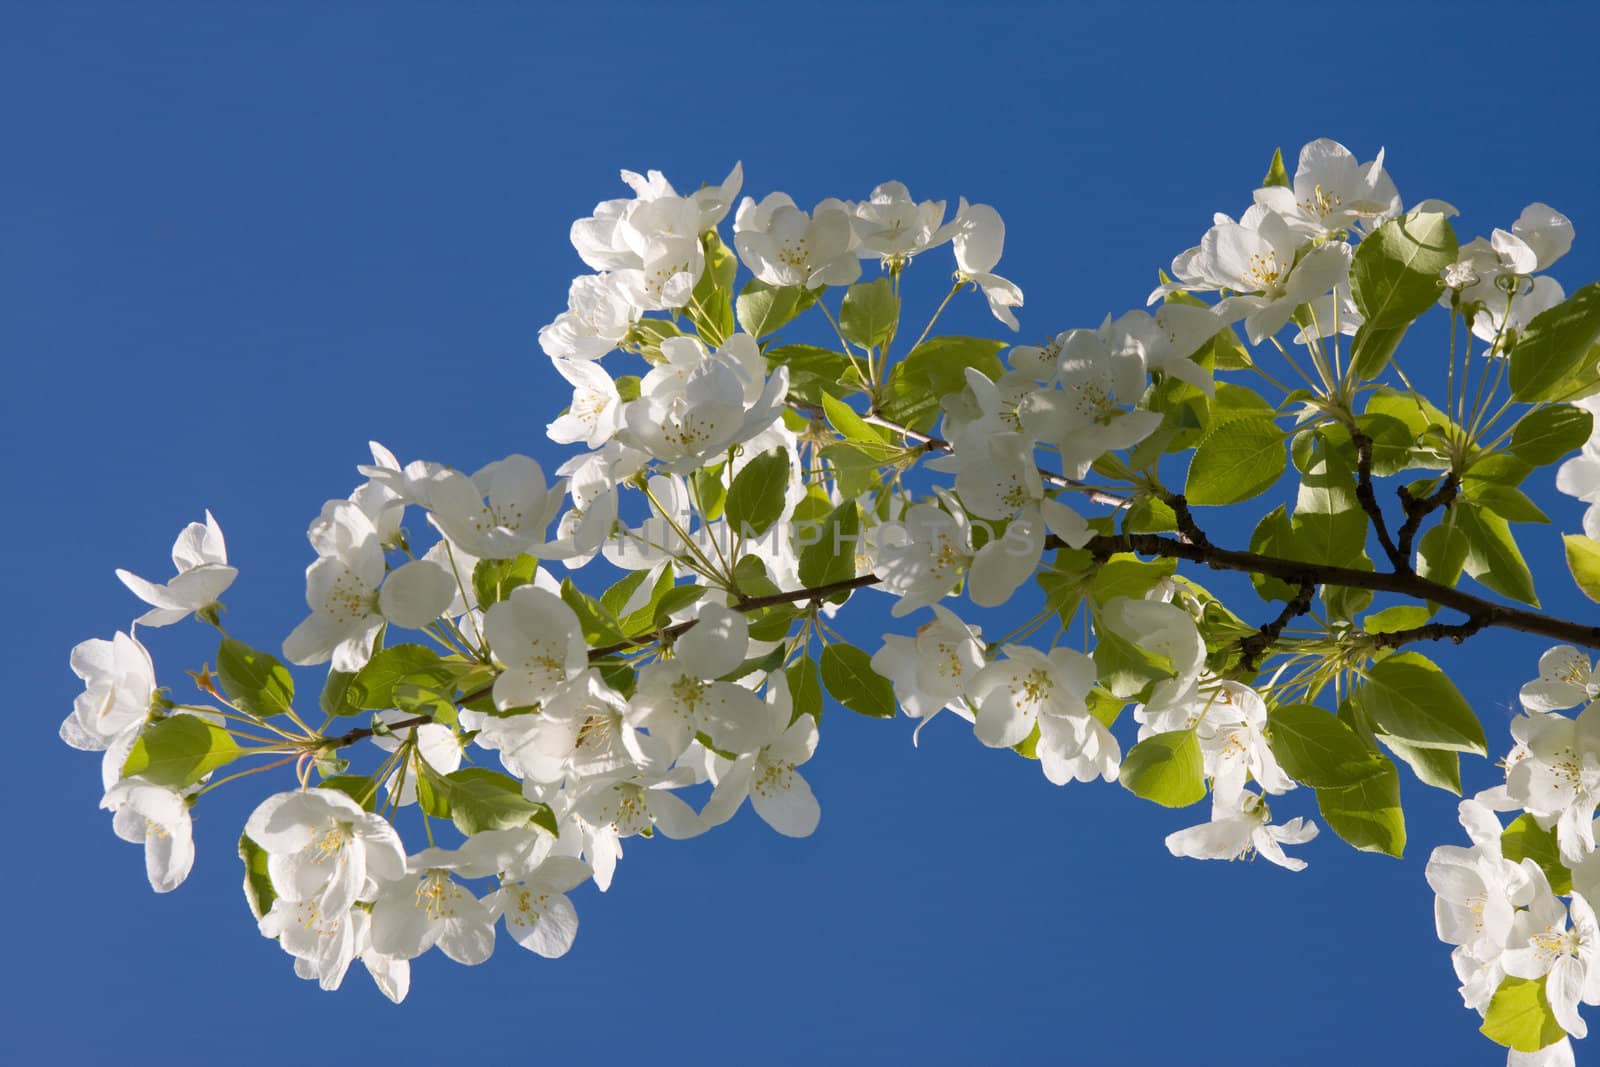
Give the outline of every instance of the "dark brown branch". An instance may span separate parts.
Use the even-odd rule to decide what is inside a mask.
[[[1411,559],[1415,537],[1425,517],[1439,508],[1448,506],[1454,499],[1461,483],[1453,470],[1447,476],[1440,488],[1432,494],[1420,499],[1412,495],[1406,486],[1397,486],[1396,491],[1407,517],[1399,530],[1397,552],[1405,562],[1404,571],[1412,571]]]
[[[1410,573],[1381,572],[1302,562],[1212,546],[1203,547],[1156,534],[1097,535],[1084,546],[1095,558],[1104,559],[1121,552],[1191,561],[1218,570],[1275,577],[1296,584],[1304,582],[1393,593],[1419,600],[1433,601],[1472,617],[1483,616],[1485,625],[1525,632],[1584,647],[1600,649],[1600,628],[1490,601]],[[1064,543],[1053,537],[1047,540],[1047,547],[1064,547]]]
[[[1378,648],[1397,648],[1415,641],[1449,640],[1458,645],[1488,625],[1490,620],[1484,615],[1474,615],[1459,623],[1447,623],[1435,622],[1404,630],[1368,635]]]
[[[1358,502],[1369,517],[1386,557],[1397,571],[1408,572],[1412,570],[1408,552],[1402,552],[1391,537],[1383,512],[1377,501],[1372,480],[1373,440],[1359,429],[1352,429],[1351,434],[1357,453],[1357,481],[1356,494]]]
[[[1242,657],[1239,665],[1246,671],[1254,672],[1263,654],[1268,651],[1290,621],[1310,610],[1316,587],[1315,583],[1303,581],[1295,595],[1275,618],[1260,628],[1256,633],[1239,641]]]

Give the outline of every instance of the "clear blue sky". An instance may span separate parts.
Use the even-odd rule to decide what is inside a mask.
[[[1157,809],[1112,786],[1051,788],[1032,765],[985,750],[951,721],[911,749],[909,728],[830,711],[810,777],[825,813],[813,839],[780,839],[750,813],[692,843],[631,842],[612,892],[579,891],[579,941],[567,959],[543,962],[508,943],[476,970],[425,957],[403,1008],[384,1002],[359,970],[332,996],[293,978],[288,958],[257,934],[241,896],[233,843],[256,791],[224,790],[201,809],[195,874],[176,894],[151,894],[137,848],[116,841],[98,802],[98,764],[54,736],[78,689],[65,657],[79,639],[109,635],[140,611],[111,570],[163,575],[172,535],[211,507],[242,575],[228,598],[239,635],[272,647],[300,617],[305,525],[325,499],[349,492],[368,439],[467,468],[516,450],[556,462],[542,429],[567,395],[534,341],[582,267],[565,240],[570,221],[620,191],[616,169],[660,167],[684,190],[744,160],[748,191],[856,198],[891,177],[923,196],[992,202],[1010,224],[1003,271],[1027,291],[1023,338],[1036,339],[1141,304],[1158,268],[1203,233],[1214,210],[1241,211],[1273,148],[1331,135],[1367,159],[1382,145],[1406,202],[1441,196],[1463,207],[1462,233],[1484,233],[1541,199],[1572,216],[1579,244],[1554,273],[1571,288],[1600,277],[1600,152],[1592,6],[1222,5],[632,5],[457,4],[0,4],[0,438],[10,470],[8,665],[14,688],[4,762],[9,803],[0,1060],[279,1063],[313,1052],[377,1063],[443,1062],[469,1034],[472,1054],[566,1063],[1501,1063],[1459,1000],[1421,869],[1433,844],[1460,840],[1451,798],[1406,779],[1412,847],[1403,862],[1354,853],[1328,834],[1302,849],[1309,871],[1172,859],[1161,838],[1204,814]],[[1496,746],[1541,645],[1497,634],[1449,657]],[[1551,530],[1527,535],[1550,609],[1577,614]],[[206,655],[197,627],[150,635],[163,683]],[[1570,530],[1580,510],[1544,484],[1535,495]],[[874,649],[880,612],[868,610],[855,633]],[[975,305],[956,324],[988,328]]]

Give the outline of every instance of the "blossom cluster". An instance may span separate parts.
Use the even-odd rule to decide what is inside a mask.
[[[1488,752],[1469,704],[1431,661],[1401,646],[1433,636],[1431,583],[1467,578],[1529,603],[1514,569],[1487,567],[1479,536],[1521,563],[1508,522],[1530,521],[1517,481],[1574,450],[1556,484],[1592,504],[1576,559],[1600,535],[1600,401],[1517,362],[1569,298],[1544,271],[1571,247],[1572,223],[1541,203],[1492,236],[1457,245],[1444,201],[1404,204],[1383,164],[1321,139],[1304,147],[1292,177],[1279,160],[1238,220],[1221,214],[1141,306],[1031,345],[933,333],[950,299],[970,289],[1012,330],[1023,292],[997,270],[1007,230],[989,204],[916,200],[899,181],[803,210],[788,193],[743,196],[743,171],[683,196],[658,172],[621,174],[634,196],[602,201],[570,231],[586,268],[538,342],[573,394],[546,434],[574,452],[553,470],[518,452],[469,473],[372,445],[361,483],[310,522],[305,616],[278,648],[291,665],[326,668],[317,730],[300,716],[288,667],[224,632],[216,669],[191,672],[206,703],[178,703],[159,684],[139,632],[193,617],[217,627],[234,570],[211,514],[179,535],[166,584],[117,573],[149,610],[111,640],[87,640],[71,656],[85,688],[60,733],[73,747],[102,752],[103,800],[121,837],[144,845],[152,888],[176,889],[195,861],[190,809],[213,787],[290,764],[298,787],[262,799],[239,839],[251,908],[303,977],[335,989],[357,959],[391,1000],[407,995],[410,961],[433,947],[463,965],[489,959],[500,928],[532,953],[557,958],[575,943],[574,889],[609,889],[626,839],[693,837],[732,820],[746,802],[777,833],[802,838],[818,828],[821,808],[801,770],[817,750],[823,695],[870,717],[965,721],[983,747],[1015,750],[1055,785],[1107,780],[1169,808],[1209,801],[1208,818],[1165,837],[1173,856],[1307,866],[1288,852],[1329,827],[1355,846],[1400,854],[1397,759],[1427,783],[1459,791],[1459,754]],[[1462,803],[1472,848],[1439,848],[1428,870],[1466,998],[1498,1041],[1496,1002],[1532,984],[1561,1033],[1506,1038],[1514,1053],[1557,1064],[1584,1030],[1577,1003],[1600,1003],[1590,895],[1600,892],[1593,820],[1600,797],[1600,683],[1585,653],[1565,646],[1549,653],[1525,695],[1505,784]],[[1409,320],[1440,307],[1483,347],[1457,365],[1453,332],[1444,409],[1379,382]],[[1293,458],[1297,502],[1263,517],[1245,554],[1217,555],[1190,508],[1238,504],[1275,484]],[[1175,569],[1180,559],[1246,571],[1280,617],[1256,625]],[[946,244],[955,258],[944,303],[901,355],[902,291]],[[840,606],[856,595],[889,597],[890,616],[918,621],[867,651],[836,629]],[[1400,493],[1407,523],[1391,538],[1370,480],[1411,470],[1428,475]],[[995,641],[966,616],[1005,606],[1027,620]],[[1507,381],[1527,415],[1502,433],[1489,406]],[[1250,349],[1274,350],[1307,388],[1282,388]],[[1425,694],[1443,710],[1423,713],[1376,695],[1381,685]],[[1369,580],[1369,534],[1394,564],[1389,586]],[[1223,373],[1255,373],[1284,394],[1273,403]],[[1314,794],[1322,820],[1273,813]],[[1369,611],[1376,588],[1424,601]],[[1193,451],[1182,493],[1170,457]],[[791,323],[825,344],[787,343]],[[612,580],[585,593],[577,574]]]

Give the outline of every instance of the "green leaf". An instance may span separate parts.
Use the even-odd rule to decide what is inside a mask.
[[[1329,443],[1318,439],[1306,471],[1302,476],[1291,524],[1290,558],[1333,565],[1362,567],[1366,561],[1364,549],[1368,520],[1357,499],[1354,472],[1337,457]]]
[[[1386,762],[1381,772],[1351,785],[1317,789],[1318,807],[1325,821],[1345,841],[1363,851],[1378,852],[1399,858],[1403,855],[1406,839],[1405,823],[1399,795],[1398,772],[1392,763]]]
[[[1462,491],[1466,497],[1484,509],[1510,522],[1549,524],[1549,518],[1526,494],[1512,486],[1482,482],[1470,477],[1463,480]]]
[[[1510,354],[1509,377],[1513,399],[1528,402],[1561,398],[1568,380],[1583,364],[1593,346],[1600,342],[1600,281],[1580,289],[1563,302],[1535,316],[1517,340]]]
[[[882,277],[870,282],[858,283],[850,286],[843,299],[839,321],[841,331],[847,339],[865,347],[878,348],[891,338],[898,323],[901,302],[894,292],[890,278]]]
[[[1547,997],[1544,978],[1534,980],[1507,976],[1493,994],[1480,1029],[1483,1034],[1500,1045],[1522,1052],[1535,1052],[1561,1040],[1566,1034],[1555,1018]]]
[[[609,613],[620,618],[629,603],[648,576],[648,570],[638,570],[630,572],[607,589],[600,597],[601,606]]]
[[[879,430],[875,428],[845,402],[824,394],[821,402],[827,421],[842,437],[861,446],[872,452],[888,455],[898,451]]]
[[[1395,755],[1408,764],[1418,779],[1428,785],[1448,791],[1457,796],[1461,796],[1460,763],[1459,753],[1445,750],[1419,747],[1380,733],[1377,738]]]
[[[793,715],[796,720],[799,715],[807,714],[820,721],[823,708],[822,688],[819,678],[819,668],[817,663],[808,653],[791,664],[785,673],[793,705]]]
[[[856,550],[860,525],[859,513],[854,500],[847,500],[836,508],[813,530],[801,530],[806,535],[815,534],[815,540],[807,544],[803,536],[798,567],[799,577],[804,588],[816,588],[848,580],[856,576]]]
[[[259,920],[270,910],[277,896],[268,869],[268,853],[249,837],[241,833],[237,847],[237,853],[244,866],[243,888],[247,903],[254,917]]]
[[[559,592],[563,601],[573,610],[579,621],[586,643],[593,646],[614,644],[627,638],[620,623],[600,602],[579,590],[570,578],[563,578]]]
[[[1443,214],[1422,212],[1388,221],[1360,242],[1351,263],[1352,296],[1365,319],[1375,330],[1404,327],[1435,304],[1442,290],[1441,271],[1455,263],[1459,248],[1453,230]]]
[[[525,553],[508,560],[481,559],[474,567],[472,574],[472,586],[480,608],[486,611],[492,605],[504,600],[514,588],[534,582],[537,566],[537,558]]]
[[[863,493],[876,489],[880,483],[880,470],[884,463],[884,459],[870,454],[851,444],[838,442],[822,447],[821,454],[831,468],[832,475],[841,497],[853,499],[860,497]]]
[[[1120,553],[1112,556],[1095,570],[1089,584],[1089,592],[1099,604],[1103,605],[1117,597],[1141,599],[1152,589],[1175,573],[1177,561],[1173,559],[1159,559],[1144,561],[1130,553]]]
[[[881,392],[880,407],[884,415],[891,420],[914,429],[927,430],[938,419],[941,399],[967,388],[966,371],[971,367],[994,381],[1005,373],[997,354],[1005,343],[994,339],[959,336],[940,336],[923,341],[892,368]]]
[[[633,325],[625,342],[637,346],[641,355],[649,362],[657,364],[665,361],[660,349],[661,342],[684,334],[672,320],[657,318],[642,318]],[[619,394],[626,400],[625,391],[619,379]]]
[[[704,269],[692,292],[691,300],[685,311],[706,343],[717,345],[734,333],[733,286],[738,267],[737,256],[722,242],[716,230],[709,230],[700,235],[705,257]]]
[[[1509,446],[1510,452],[1536,467],[1551,463],[1580,448],[1588,441],[1593,428],[1593,416],[1588,410],[1571,404],[1554,404],[1528,412],[1516,423]]]
[[[1290,546],[1294,540],[1291,522],[1284,506],[1280,504],[1261,519],[1252,534],[1249,544],[1249,551],[1262,555],[1292,558]],[[1266,600],[1292,601],[1298,592],[1298,586],[1278,578],[1251,573],[1249,577],[1259,596]]]
[[[450,818],[462,833],[469,835],[486,830],[510,829],[537,825],[555,835],[558,831],[557,823],[548,805],[527,800],[522,794],[520,784],[508,775],[485,768],[466,768],[441,776],[431,771],[424,771],[424,777],[445,800]]]
[[[1362,621],[1362,630],[1368,634],[1382,634],[1393,633],[1411,629],[1426,624],[1433,614],[1427,607],[1420,605],[1399,604],[1367,615]]]
[[[1379,730],[1414,746],[1487,755],[1487,744],[1481,724],[1463,695],[1438,666],[1418,653],[1399,653],[1370,665],[1366,679],[1355,687],[1351,697]]]
[[[764,533],[782,515],[790,474],[790,457],[785,449],[772,449],[749,460],[735,477],[729,490],[724,511],[727,521],[735,531],[756,535]]]
[[[1533,817],[1525,813],[1514,820],[1502,833],[1501,845],[1504,858],[1519,864],[1524,858],[1533,859],[1546,875],[1552,891],[1558,895],[1566,895],[1572,891],[1572,873],[1561,858],[1555,828],[1541,829]]]
[[[1563,534],[1562,539],[1567,545],[1567,569],[1572,572],[1572,579],[1590,600],[1600,601],[1600,545],[1581,534]]]
[[[123,766],[122,776],[140,776],[152,784],[180,790],[196,783],[214,770],[247,754],[229,732],[195,715],[179,714],[159,721],[145,728],[136,741]]]
[[[394,687],[402,680],[415,681],[425,678],[442,683],[453,681],[457,669],[444,663],[432,649],[416,644],[399,644],[377,651],[350,684],[348,693],[350,704],[362,710],[383,710],[395,707]]]
[[[1464,568],[1467,574],[1484,586],[1503,595],[1535,606],[1539,605],[1531,573],[1504,518],[1469,503],[1458,501],[1449,509],[1456,517],[1457,528],[1465,535],[1467,547]]]
[[[798,344],[773,347],[764,352],[769,364],[787,366],[790,371],[789,394],[811,404],[819,404],[823,395],[842,397],[861,391],[866,387],[855,364],[845,354],[815,346]]]
[[[352,672],[344,672],[330,669],[319,698],[319,708],[327,715],[336,717],[358,715],[363,709],[356,707],[351,698],[350,690],[356,674]]]
[[[294,684],[291,675],[281,662],[271,655],[257,650],[233,638],[223,638],[218,651],[218,678],[224,691],[233,703],[252,715],[264,718],[284,713],[291,708],[294,696]]]
[[[1194,731],[1185,729],[1150,736],[1133,747],[1124,758],[1119,777],[1121,784],[1136,795],[1167,807],[1183,807],[1203,799],[1206,794],[1202,755]]]
[[[1036,571],[1036,579],[1046,595],[1046,607],[1056,613],[1064,626],[1070,625],[1077,613],[1091,578],[1097,572],[1092,558],[1086,551],[1064,548],[1058,551],[1050,566]]]
[[[1097,643],[1092,655],[1095,662],[1098,682],[1116,697],[1128,700],[1144,700],[1155,683],[1176,676],[1176,670],[1170,658],[1136,643],[1108,628],[1102,627],[1096,631]]]
[[[1287,467],[1283,433],[1270,419],[1240,418],[1216,427],[1196,448],[1187,475],[1185,495],[1191,506],[1213,506],[1237,503],[1265,492],[1274,485]]]
[[[1314,788],[1334,788],[1350,786],[1394,770],[1392,764],[1367,746],[1351,727],[1324,709],[1309,704],[1295,704],[1269,710],[1268,719],[1270,730],[1269,746],[1284,770],[1292,778]]]
[[[1281,147],[1275,149],[1269,168],[1261,183],[1261,187],[1291,187],[1291,181],[1284,165]]]
[[[873,670],[867,653],[851,644],[833,643],[823,649],[820,662],[821,679],[829,694],[842,705],[862,715],[877,718],[893,718],[896,712],[896,704],[891,683]]]
[[[815,292],[803,286],[773,287],[757,279],[751,279],[736,300],[736,315],[742,331],[759,339],[783,327],[814,304],[816,297]]]
[[[1375,379],[1388,364],[1407,330],[1407,326],[1379,327],[1365,321],[1357,330],[1351,345],[1351,360],[1353,373],[1358,380],[1367,381]]]
[[[1418,542],[1418,574],[1425,579],[1454,587],[1464,568],[1469,549],[1466,533],[1456,524],[1454,517],[1456,513],[1452,508],[1441,524],[1428,530]]]

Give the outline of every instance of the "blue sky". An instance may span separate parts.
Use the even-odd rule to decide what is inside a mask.
[[[1241,211],[1275,147],[1331,135],[1367,159],[1381,146],[1406,202],[1441,196],[1463,208],[1463,235],[1509,224],[1527,201],[1546,200],[1574,219],[1579,244],[1554,273],[1571,289],[1600,276],[1600,120],[1592,104],[1596,15],[1582,5],[1321,6],[925,5],[48,5],[0,3],[0,368],[0,440],[11,466],[9,673],[18,683],[4,763],[11,807],[0,1052],[8,1060],[278,1063],[313,1050],[386,1062],[433,1062],[462,1049],[567,1062],[1129,1062],[1500,1063],[1459,1000],[1421,869],[1433,844],[1458,841],[1452,798],[1405,780],[1412,846],[1402,862],[1352,852],[1328,834],[1302,849],[1310,870],[1174,860],[1160,839],[1204,813],[1159,810],[1112,786],[1051,788],[1032,765],[985,750],[952,720],[911,749],[909,728],[830,709],[809,775],[825,813],[813,839],[780,839],[749,813],[694,842],[631,842],[611,893],[578,892],[582,930],[568,958],[544,962],[509,944],[476,970],[422,958],[406,1005],[392,1008],[357,971],[336,995],[295,980],[285,955],[257,934],[240,895],[233,839],[259,794],[247,783],[201,808],[195,874],[173,895],[150,893],[137,849],[115,840],[98,802],[98,764],[54,736],[78,688],[65,659],[73,643],[124,627],[139,609],[111,570],[160,575],[175,531],[211,507],[241,571],[228,616],[238,635],[272,648],[301,616],[306,521],[354,485],[368,439],[468,469],[516,450],[558,462],[542,431],[566,395],[534,341],[583,267],[565,240],[570,221],[621,190],[617,168],[662,168],[683,190],[745,163],[747,192],[858,198],[891,177],[923,196],[994,203],[1010,227],[1001,271],[1024,287],[1027,341],[1142,304],[1157,269],[1203,233],[1214,210]],[[1483,716],[1495,749],[1542,644],[1499,633],[1442,656]],[[1566,590],[1555,531],[1532,529],[1525,539],[1550,610],[1579,615],[1593,607]],[[151,635],[163,683],[209,655],[198,627]],[[1547,474],[1534,496],[1569,530],[1580,508],[1550,491]],[[876,648],[882,602],[865,604],[851,633]],[[974,296],[949,325],[994,329]]]

